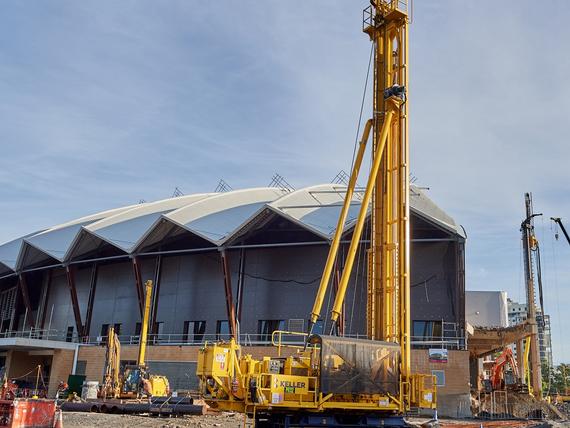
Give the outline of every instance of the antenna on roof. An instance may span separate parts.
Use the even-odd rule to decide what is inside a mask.
[[[220,179],[214,191],[215,192],[217,193],[222,192],[227,192],[233,190],[233,188],[226,182],[222,179]]]
[[[331,181],[332,184],[343,184],[348,186],[349,181],[350,177],[344,170],[340,170],[337,174]]]
[[[175,187],[172,197],[179,197],[184,195],[184,193],[178,188],[180,187]]]
[[[290,192],[296,190],[293,186],[288,183],[284,177],[277,173],[275,173],[272,178],[270,183],[269,183],[268,187],[276,187]]]
[[[418,182],[418,177],[410,173],[409,178],[410,176],[410,184],[413,184],[416,190],[430,190],[430,187],[428,187],[416,185],[417,180]],[[410,191],[411,194],[415,196],[417,196],[420,194],[411,188]]]

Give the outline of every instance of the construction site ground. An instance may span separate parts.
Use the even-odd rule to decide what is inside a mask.
[[[243,416],[233,413],[216,413],[197,416],[189,416],[174,418],[161,418],[146,416],[122,415],[114,414],[65,412],[63,416],[64,428],[108,427],[121,428],[133,427],[146,428],[170,428],[185,427],[208,428],[236,428],[244,426]],[[554,428],[565,427],[570,427],[570,422],[558,422],[550,421],[546,422],[520,421],[492,421],[440,420],[440,428],[478,428],[482,426],[486,428],[510,427],[517,428],[546,427],[550,426]],[[423,423],[428,422],[427,419],[411,418],[410,423],[414,426],[421,427]],[[248,422],[247,426],[252,427]]]

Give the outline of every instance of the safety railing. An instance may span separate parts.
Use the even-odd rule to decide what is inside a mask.
[[[13,330],[0,332],[0,339],[13,338],[19,338],[36,339],[60,341],[77,342],[79,338],[78,338],[77,334],[70,334],[65,331],[61,331],[53,329],[36,329],[32,328],[25,330]]]
[[[438,336],[411,336],[411,344],[412,348],[421,349],[437,348],[441,349],[454,350],[463,350],[467,349],[465,337],[461,336],[446,337]]]
[[[35,329],[0,332],[0,339],[9,338],[22,338],[59,341],[77,343],[88,345],[104,345],[107,340],[107,336],[87,336],[79,337],[76,332],[72,334],[66,331],[61,331],[53,329]],[[200,346],[207,342],[228,341],[231,337],[227,334],[198,334],[165,333],[161,334],[148,334],[147,345],[189,345]],[[269,346],[276,345],[279,341],[282,345],[297,346],[303,346],[305,333],[277,331],[272,334],[258,334],[244,333],[239,335],[239,344],[246,346]],[[447,337],[434,336],[411,336],[411,347],[418,349],[438,348],[452,350],[466,350],[466,338],[462,336]],[[124,345],[138,345],[140,341],[140,335],[118,335],[120,342]],[[367,335],[361,334],[344,335],[344,337],[356,339],[366,339]],[[276,333],[280,334],[279,338],[273,337]]]
[[[384,16],[390,12],[394,11],[398,11],[408,15],[409,8],[407,0],[378,0],[378,5],[382,10]],[[374,27],[375,23],[375,17],[376,9],[371,5],[366,7],[363,11],[363,29],[365,32],[368,27]]]

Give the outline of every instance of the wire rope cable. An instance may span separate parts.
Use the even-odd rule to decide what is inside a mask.
[[[374,44],[372,44],[370,52],[369,59],[365,81],[361,103],[356,133],[353,152],[350,171],[351,171],[351,176],[354,167],[354,163],[358,146],[358,142],[362,120],[363,111],[366,98],[370,72],[372,61],[374,49]]]

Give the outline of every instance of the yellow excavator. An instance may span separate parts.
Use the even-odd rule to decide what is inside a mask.
[[[411,372],[410,295],[410,240],[408,108],[408,3],[401,0],[373,0],[363,13],[363,30],[373,43],[374,75],[372,117],[365,125],[353,166],[343,205],[310,317],[308,331],[300,333],[274,331],[272,339],[277,348],[275,352],[260,359],[246,354],[234,336],[230,341],[207,344],[199,351],[197,368],[202,398],[213,408],[244,413],[254,418],[258,426],[373,426],[400,427],[407,426],[402,416],[412,408],[436,409],[436,383],[433,375]],[[368,213],[371,218],[371,242],[368,257],[367,339],[357,340],[336,335],[338,322]],[[331,314],[331,335],[313,334],[313,328],[319,320],[358,178],[370,135],[372,139],[371,166]],[[298,335],[302,346],[284,343],[280,338]]]
[[[165,376],[150,374],[145,363],[145,358],[152,291],[153,282],[149,280],[145,284],[145,303],[139,343],[137,365],[127,365],[121,373],[121,347],[119,339],[113,327],[109,328],[107,340],[106,353],[105,373],[100,391],[100,398],[126,399],[148,397],[163,397],[169,395],[169,381]]]

